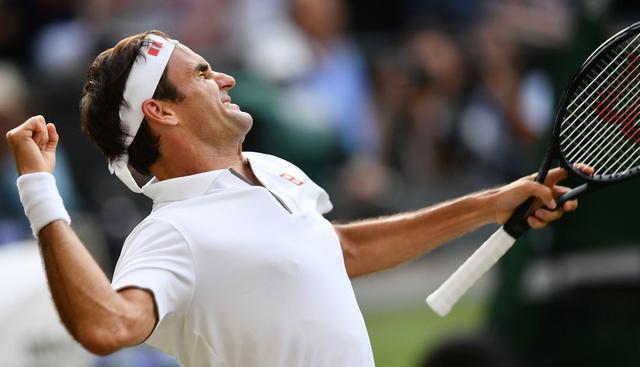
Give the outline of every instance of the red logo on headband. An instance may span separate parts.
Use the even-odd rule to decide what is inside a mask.
[[[156,56],[159,54],[160,50],[163,46],[164,45],[160,42],[156,41],[151,41],[151,44],[149,49],[147,53],[150,55],[155,56]]]

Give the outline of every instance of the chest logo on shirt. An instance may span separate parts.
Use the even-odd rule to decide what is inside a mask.
[[[279,175],[279,176],[289,181],[298,186],[301,186],[305,183],[291,175],[284,173],[283,173]]]

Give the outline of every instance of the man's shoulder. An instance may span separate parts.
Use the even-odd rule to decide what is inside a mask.
[[[126,238],[124,246],[137,246],[141,244],[150,244],[165,241],[169,239],[174,240],[179,239],[184,240],[182,232],[175,224],[170,221],[165,219],[161,216],[155,215],[153,211],[152,213],[135,226],[134,228]]]

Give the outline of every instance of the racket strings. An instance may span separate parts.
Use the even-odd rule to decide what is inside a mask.
[[[616,88],[611,88],[606,92],[599,95],[601,100],[596,107],[596,112],[601,119],[609,124],[600,124],[600,129],[595,130],[598,135],[594,142],[597,144],[602,140],[610,137],[616,123],[620,123],[625,129],[637,114],[638,105],[636,104],[630,110],[627,101],[634,101],[638,94],[637,82],[631,88],[627,88],[627,94],[619,98],[620,90],[629,86],[624,84],[628,79],[632,82],[636,82],[637,73],[625,73],[625,78],[621,80]],[[638,70],[640,63],[636,62],[631,72]],[[635,56],[633,60],[637,61],[640,56]],[[622,109],[624,113],[618,113]],[[631,74],[635,77],[630,78]],[[603,134],[606,130],[607,134]]]
[[[640,97],[640,47],[639,34],[632,39],[628,40],[598,56],[599,60],[595,61],[591,69],[577,86],[575,95],[567,106],[561,125],[560,147],[569,164],[584,163],[594,168],[599,177],[625,173],[637,166],[640,161]]]
[[[618,59],[623,57],[627,49],[640,38],[640,34],[630,42],[625,45],[627,46],[619,45],[614,51],[615,57],[611,58],[610,53],[605,54],[602,58],[609,58],[607,65],[604,65],[595,77],[591,78],[591,80],[583,79],[583,85],[585,80],[589,81],[586,86],[582,88],[582,91],[575,96],[572,101],[568,104],[567,109],[573,107],[576,102],[581,102],[575,110],[576,111],[580,111],[584,113],[585,109],[581,109],[585,103],[591,98],[597,89],[597,88],[592,89],[588,96],[584,97],[583,94],[586,93],[593,84],[600,85],[607,83],[621,65],[620,63],[611,70],[610,66],[618,61]],[[598,82],[598,79],[604,74],[605,78],[603,81]],[[594,68],[590,69],[590,73],[595,70],[600,65],[596,64]],[[573,117],[573,113],[566,117],[569,119]],[[637,51],[637,45],[636,47],[633,51]]]
[[[563,137],[563,144],[569,142],[573,142],[573,147],[567,151],[565,149],[565,154],[570,157],[573,157],[575,152],[579,149],[584,152],[590,152],[590,147],[594,146],[608,136],[602,134],[604,131],[611,132],[611,125],[593,124],[595,120],[589,116],[594,103],[597,103],[596,108],[600,117],[604,119],[610,119],[615,108],[619,106],[619,101],[612,108],[611,103],[605,104],[603,109],[603,102],[592,101],[586,106],[583,105],[590,98],[586,98],[577,106],[570,106],[568,111],[571,111],[571,107],[575,108],[564,120],[564,131],[572,127],[566,124],[570,121],[580,121],[590,126],[580,126],[571,130],[569,134]],[[620,65],[612,72],[607,74],[607,78],[596,85],[601,85],[608,82],[609,77],[615,77],[611,83],[618,83],[619,86],[628,79],[629,74],[615,72]],[[608,70],[605,65],[595,79],[591,80],[587,86],[583,88],[582,92],[575,97],[575,100],[580,100],[580,96],[584,94],[594,83],[602,72]],[[603,88],[593,88],[588,97],[592,97],[596,93]],[[577,132],[581,137],[578,141],[572,140]],[[610,98],[614,91],[610,89],[605,99]],[[610,57],[607,65],[611,65],[612,61]],[[620,75],[625,75],[627,78],[620,79]],[[598,97],[602,97],[602,92],[598,92]],[[580,111],[579,115],[575,116],[575,111]],[[584,143],[592,143],[585,147]],[[590,140],[595,137],[596,141]],[[606,55],[603,59],[607,61]],[[617,56],[621,56],[618,52]],[[585,114],[587,115],[584,120]]]
[[[569,156],[569,160],[576,163],[581,162],[587,163],[597,169],[603,174],[624,173],[635,165],[635,161],[638,156],[638,148],[632,145],[630,146],[627,140],[634,139],[637,133],[626,126],[621,129],[625,139],[620,139],[620,133],[617,127],[610,127],[605,130],[600,132],[596,138],[590,142],[589,146],[584,148],[584,153],[579,156]],[[616,118],[622,124],[626,124],[630,116],[637,116],[637,107],[634,107],[623,120]],[[631,160],[632,165],[628,165]],[[626,156],[626,159],[621,159]]]
[[[605,142],[616,137],[619,129],[626,139],[637,144],[639,137],[635,137],[639,130],[633,128],[633,124],[640,113],[640,105],[636,103],[631,106],[627,103],[625,104],[621,101],[635,101],[640,93],[640,88],[636,86],[628,90],[626,95],[616,101],[617,95],[613,98],[614,92],[610,91],[598,105],[596,108],[598,116],[608,124],[600,124],[600,128],[594,130],[596,134],[594,138],[588,141],[590,146],[585,148],[585,152],[574,160],[578,162],[585,159],[593,150],[592,146],[600,147]],[[618,144],[605,143],[608,149],[600,149],[591,158],[595,165],[613,167],[614,172],[624,171],[623,167],[626,160],[622,161],[619,156],[612,164],[611,160],[615,158],[617,153],[621,153],[619,148],[623,146],[620,141]],[[629,158],[629,149],[623,151],[621,157],[625,157]],[[619,113],[620,109],[624,109],[624,113]],[[582,141],[589,135],[584,135]],[[567,155],[572,156],[570,151]]]
[[[574,117],[573,122],[580,120],[586,113],[588,118],[589,112],[593,112],[591,108],[596,102],[597,104],[596,108],[600,116],[605,119],[609,119],[616,107],[618,107],[621,100],[611,109],[611,102],[603,106],[603,102],[596,99],[586,106],[583,104],[590,99],[595,93],[600,92],[598,97],[602,97],[602,87],[599,88],[595,87],[591,92],[577,107],[574,107],[574,111],[564,118],[563,125],[568,128],[567,123],[572,121],[572,117]],[[598,86],[602,86],[603,84],[607,83],[609,78],[615,76],[613,83],[617,82],[619,86],[628,79],[629,74],[621,73],[616,73],[615,69],[608,74],[607,73],[607,78],[599,83]],[[594,80],[592,80],[587,86],[583,88],[582,92],[575,97],[574,100],[580,100],[581,95],[588,91],[595,81],[597,81],[597,77],[602,74],[602,72],[607,70],[606,65]],[[579,141],[577,143],[571,151],[566,153],[570,155],[578,148],[582,146],[580,145],[588,137],[591,135],[583,134],[583,138]],[[566,140],[572,138],[576,132],[579,133],[584,133],[586,131],[582,129],[573,129],[568,135],[563,138]],[[610,126],[598,124],[601,128],[600,130],[587,129],[586,132],[600,132]],[[609,99],[616,90],[610,88],[607,95],[604,99]],[[591,124],[595,120],[587,118],[585,122]],[[581,112],[578,116],[574,116],[576,110]],[[627,76],[623,80],[619,80],[621,75]],[[614,61],[609,58],[608,66]],[[567,109],[571,111],[571,103]],[[602,58],[606,61],[606,55]],[[597,64],[593,69],[597,69]],[[619,52],[617,56],[621,55]]]
[[[634,85],[628,88],[627,94],[622,97],[614,106],[611,106],[610,96],[604,99],[599,106],[601,106],[606,103],[604,110],[599,110],[600,117],[609,125],[606,134],[602,134],[605,139],[613,139],[620,136],[625,141],[619,140],[614,144],[609,144],[609,149],[601,149],[599,153],[593,158],[596,164],[603,166],[609,167],[612,172],[624,172],[633,167],[633,164],[639,153],[638,145],[640,137],[640,129],[636,126],[638,122],[637,119],[640,114],[640,105],[637,101],[640,93],[639,83],[637,81],[638,71],[638,64],[637,59],[639,56],[635,56],[636,64],[634,68]],[[628,165],[629,161],[632,162],[631,166]],[[602,111],[607,112],[602,116]]]
[[[572,148],[565,151],[565,155],[574,158],[579,148],[581,152],[584,152],[582,157],[574,159],[577,160],[584,158],[584,155],[592,151],[592,147],[597,147],[600,142],[608,137],[613,129],[611,124],[607,125],[603,124],[593,124],[598,121],[591,119],[586,119],[582,122],[589,126],[582,126],[582,129],[574,128],[568,136],[564,136],[563,143],[572,143]],[[600,117],[606,120],[612,117],[611,115],[614,108],[619,107],[619,103],[618,103],[609,110],[610,104],[606,105],[607,110],[604,112],[598,111]],[[584,111],[576,118],[581,118],[585,115]],[[597,107],[602,107],[602,101]],[[565,118],[565,122],[570,119]],[[584,145],[588,143],[588,147]]]
[[[590,97],[600,89],[597,88],[593,88],[592,92],[585,98],[582,101],[577,107],[572,105],[572,103],[568,106],[567,111],[571,111],[573,106],[573,111],[569,115],[564,118],[563,123],[563,127],[568,127],[566,122],[570,122],[573,117],[573,121],[581,119],[584,115],[588,113],[592,103],[584,107],[584,103],[588,101]],[[573,129],[568,135],[563,138],[566,140],[571,139],[577,133],[584,133],[584,130],[578,129]],[[593,84],[601,74],[601,72],[586,86],[580,94],[584,94]],[[578,144],[583,143],[583,142],[587,136],[583,134],[582,140],[578,141]],[[580,100],[581,95],[577,95],[579,96],[574,97],[574,102]],[[595,65],[592,70],[597,70],[600,65]],[[587,123],[591,123],[594,121],[590,119],[585,121]],[[574,150],[581,146],[579,145],[574,146]],[[580,112],[580,114],[576,116],[575,115],[576,112]],[[606,70],[606,68],[602,68],[602,72]],[[573,151],[570,151],[569,154],[573,153]],[[610,57],[608,61],[612,61]],[[603,83],[607,81],[606,78]],[[602,57],[606,59],[606,56]],[[609,74],[610,76],[615,74]],[[586,130],[592,132],[592,130]]]

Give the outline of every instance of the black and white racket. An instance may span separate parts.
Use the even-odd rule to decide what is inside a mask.
[[[554,161],[559,161],[560,166],[564,167],[570,175],[583,183],[555,200],[559,208],[568,200],[611,184],[637,176],[640,171],[640,21],[619,32],[607,40],[592,53],[574,76],[560,101],[550,144],[537,174],[536,181],[543,183]],[[529,227],[526,220],[535,198],[531,197],[516,209],[510,219],[499,229],[458,268],[437,290],[427,297],[426,301],[435,312],[441,316],[446,315],[463,294],[498,260]],[[594,173],[590,175],[580,171],[578,165],[586,165],[594,168]]]

